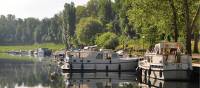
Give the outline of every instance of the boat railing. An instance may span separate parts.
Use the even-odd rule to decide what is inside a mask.
[[[97,53],[96,51],[79,51],[75,52],[72,52],[68,53],[68,56],[70,56],[70,58],[78,58],[83,59],[88,58],[86,59],[91,58],[96,58],[94,57],[98,54]]]
[[[150,56],[157,55],[157,53],[148,53],[148,52],[144,55],[146,56]]]

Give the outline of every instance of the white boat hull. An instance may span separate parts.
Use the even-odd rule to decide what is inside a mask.
[[[61,65],[61,69],[68,71],[80,71],[78,72],[82,71],[86,72],[87,71],[103,71],[107,72],[106,71],[110,72],[125,71],[135,71],[138,64],[138,62],[136,61],[129,61],[129,62],[113,63],[71,63],[73,64],[65,63],[62,67]]]

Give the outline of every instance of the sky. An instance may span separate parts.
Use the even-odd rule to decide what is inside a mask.
[[[64,8],[64,4],[67,3],[74,2],[76,6],[79,5],[84,5],[86,4],[88,0],[0,0],[0,15],[3,15],[12,14],[16,16],[16,18],[22,18],[33,17],[41,19],[46,17],[48,18],[52,17],[56,14],[63,10]]]

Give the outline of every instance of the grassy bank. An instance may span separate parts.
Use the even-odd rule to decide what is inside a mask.
[[[20,45],[6,46],[0,46],[0,52],[6,52],[12,50],[33,50],[39,48],[48,48],[54,50],[52,51],[63,49],[64,48],[64,44],[60,44],[48,43],[43,43],[45,44],[41,44],[27,45]]]
[[[35,58],[26,56],[13,56],[6,53],[0,53],[0,59],[14,60],[17,61],[28,61],[32,62],[35,61]]]

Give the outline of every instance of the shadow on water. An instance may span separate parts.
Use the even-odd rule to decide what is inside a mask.
[[[64,86],[63,79],[63,77],[61,76],[57,78],[56,82],[50,80],[50,73],[56,70],[57,69],[56,66],[47,61],[43,62],[39,62],[21,61],[16,61],[12,60],[0,59],[0,88],[5,88],[26,87],[36,87],[34,88],[40,87],[40,88],[44,87],[59,88],[64,88],[61,86]]]

